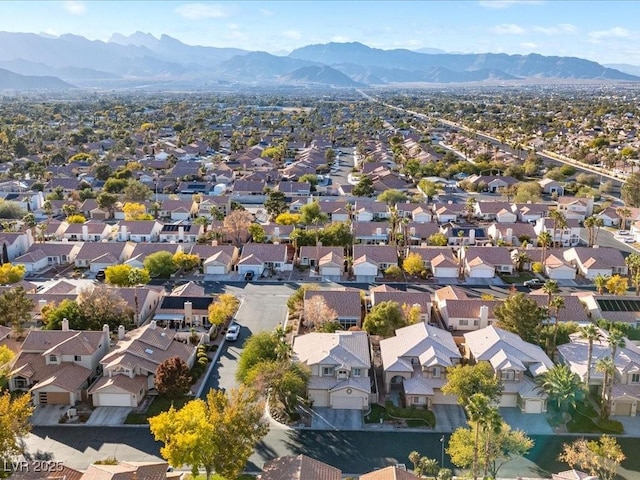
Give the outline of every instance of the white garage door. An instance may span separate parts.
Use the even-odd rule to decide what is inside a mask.
[[[527,400],[526,403],[525,413],[532,414],[543,413],[543,401],[533,400]]]
[[[331,400],[332,402],[332,408],[337,409],[355,409],[359,410],[363,408],[363,399],[360,397],[351,395],[353,396],[332,396]]]
[[[99,395],[99,406],[120,406],[127,407],[131,406],[131,400],[130,395],[126,394],[110,394],[104,393]]]
[[[614,410],[613,415],[620,416],[630,416],[632,411],[632,403],[628,402],[616,402],[616,404]]]
[[[206,267],[206,272],[204,273],[211,275],[222,275],[226,274],[225,267],[222,265],[211,265]]]
[[[503,394],[499,406],[504,407],[517,407],[517,395],[515,394]]]

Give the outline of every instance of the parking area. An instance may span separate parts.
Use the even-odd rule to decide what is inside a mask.
[[[317,407],[312,409],[312,417],[311,428],[319,430],[358,430],[363,428],[363,415],[362,411],[358,410],[334,409],[326,407]]]
[[[436,425],[435,430],[442,432],[452,432],[461,427],[467,427],[467,420],[463,408],[459,405],[449,405],[437,404],[431,406],[436,418]]]
[[[132,411],[132,408],[126,407],[97,407],[91,414],[90,418],[87,420],[86,425],[122,425],[131,411]]]

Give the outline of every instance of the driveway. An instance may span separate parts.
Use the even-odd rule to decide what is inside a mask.
[[[89,419],[87,420],[86,425],[122,425],[133,408],[128,407],[97,407],[92,413]]]
[[[629,416],[612,416],[610,419],[620,421],[623,426],[625,435],[633,437],[640,437],[640,416],[633,417]]]
[[[326,407],[316,407],[312,409],[312,419],[311,428],[319,430],[359,430],[363,428],[363,416],[362,411],[358,410],[334,409]]]
[[[460,405],[446,405],[438,404],[436,405],[432,405],[432,411],[434,412],[436,419],[436,425],[435,430],[441,432],[452,432],[461,427],[467,427],[467,422],[464,410]]]
[[[67,411],[71,407],[63,405],[38,405],[34,410],[31,419],[31,424],[35,426],[46,426],[59,425],[59,420]]]
[[[512,429],[518,429],[522,430],[528,434],[553,434],[553,430],[547,421],[547,414],[523,414],[518,407],[501,407],[499,410],[505,422],[510,425]]]

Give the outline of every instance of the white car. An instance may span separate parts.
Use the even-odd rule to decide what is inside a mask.
[[[240,325],[236,324],[232,324],[228,329],[226,334],[225,336],[225,340],[230,341],[236,341],[238,338],[240,331]]]

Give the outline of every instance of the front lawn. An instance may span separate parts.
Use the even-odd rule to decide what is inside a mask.
[[[514,272],[514,275],[499,274],[500,278],[506,283],[511,284],[519,284],[523,283],[528,280],[535,278],[533,274],[529,272]]]
[[[364,417],[365,423],[369,423],[376,424],[380,423],[381,418],[383,421],[389,419],[385,408],[378,404],[372,404],[371,407],[371,412]]]
[[[142,414],[136,413],[130,413],[125,420],[125,424],[148,424],[148,418],[153,417],[161,413],[169,410],[172,405],[173,405],[175,409],[180,409],[189,401],[193,399],[190,397],[181,397],[172,399],[162,395],[157,395],[149,406],[146,412]]]
[[[400,408],[395,406],[391,401],[387,401],[384,407],[378,404],[371,405],[371,412],[364,417],[365,423],[375,424],[380,423],[381,418],[383,421],[398,420],[403,420],[407,426],[412,428],[419,427],[435,427],[435,416],[433,412],[429,410],[418,408]]]
[[[624,430],[622,425],[619,421],[613,420],[607,420],[601,419],[593,407],[590,405],[577,404],[575,409],[573,408],[570,409],[571,419],[567,424],[567,429],[569,433],[583,433],[606,434],[622,434]]]

